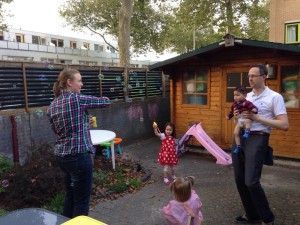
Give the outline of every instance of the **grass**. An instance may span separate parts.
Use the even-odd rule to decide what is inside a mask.
[[[7,211],[1,208],[0,209],[0,216],[2,216],[6,214],[7,212]]]
[[[64,193],[62,192],[61,192],[59,193],[58,193],[51,199],[50,200],[43,208],[47,209],[47,210],[60,214],[64,213],[63,212],[64,197]]]
[[[13,168],[13,165],[9,159],[1,154],[0,155],[0,177],[5,173]]]

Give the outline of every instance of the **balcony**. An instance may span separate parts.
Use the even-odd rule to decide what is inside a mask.
[[[10,42],[12,41],[1,40],[0,43],[0,49],[14,50],[27,51],[43,52],[50,53],[61,54],[76,55],[85,57],[89,57],[110,58],[115,58],[115,59],[119,58],[117,53],[100,52],[91,50],[79,49],[74,49],[70,48],[60,47],[45,45],[40,45],[28,43]]]

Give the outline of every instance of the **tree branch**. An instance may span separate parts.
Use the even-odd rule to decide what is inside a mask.
[[[114,50],[119,51],[119,49],[118,49],[107,41],[104,35],[98,32],[92,28],[88,25],[86,25],[87,28],[94,33],[99,35],[103,39],[105,43],[114,49]]]

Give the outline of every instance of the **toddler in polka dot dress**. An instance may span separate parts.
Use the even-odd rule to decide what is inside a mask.
[[[178,161],[178,157],[176,153],[175,143],[175,139],[173,136],[175,132],[175,125],[169,122],[165,125],[165,132],[163,133],[160,132],[158,127],[156,123],[154,121],[153,126],[155,135],[159,137],[161,141],[162,141],[160,150],[158,156],[158,163],[164,167],[164,182],[167,186],[168,185],[176,178],[174,171],[174,166],[177,165]]]

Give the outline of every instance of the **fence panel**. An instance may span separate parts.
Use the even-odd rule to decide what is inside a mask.
[[[128,87],[129,91],[129,98],[141,98],[146,96],[146,72],[144,71],[129,71],[128,78],[129,76],[129,83]]]
[[[0,110],[8,109],[23,108],[25,107],[24,89],[23,80],[23,75],[22,68],[2,67],[0,67]]]
[[[100,96],[100,88],[99,73],[99,69],[95,70],[80,70],[81,76],[82,74],[83,85],[81,91],[82,94],[96,96]]]
[[[151,96],[162,95],[162,77],[161,72],[157,71],[148,71],[147,74],[147,90],[148,96]]]
[[[114,70],[116,71],[110,70],[102,70],[100,76],[99,74],[102,84],[102,95],[108,97],[112,100],[124,100],[124,80],[123,71],[118,70],[120,71]]]
[[[27,67],[26,70],[26,74],[28,99],[28,103],[29,107],[36,107],[45,106],[49,105],[51,101],[52,101],[54,96],[52,91],[53,85],[56,80],[60,70],[56,69]]]

